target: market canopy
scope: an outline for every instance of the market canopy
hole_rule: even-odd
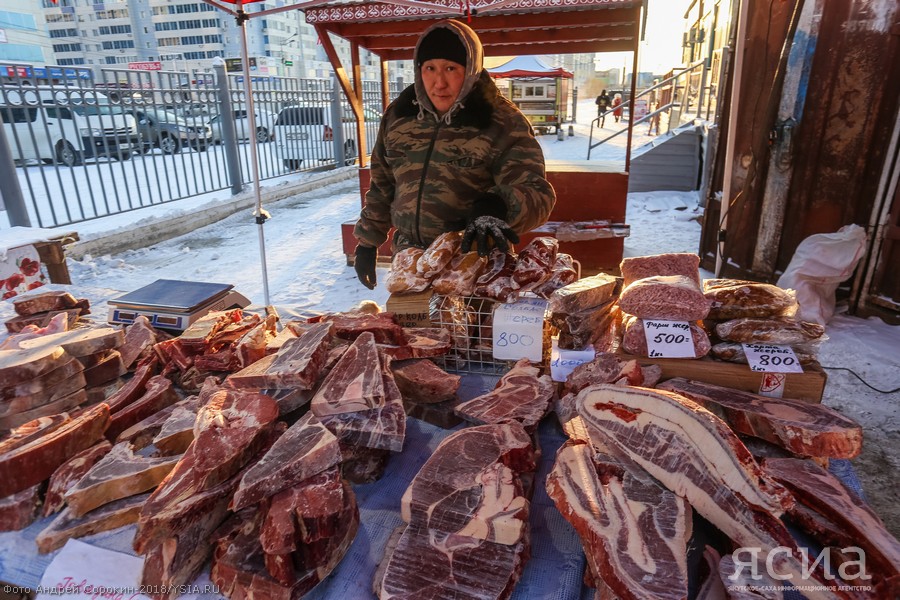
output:
[[[375,54],[384,60],[411,60],[417,37],[433,22],[447,18],[456,18],[467,22],[478,34],[484,46],[486,56],[503,56],[633,51],[638,47],[642,13],[646,0],[461,0],[303,0],[286,3],[282,6],[244,14],[243,6],[260,0],[248,2],[221,0],[203,0],[209,4],[235,15],[242,13],[247,18],[256,18],[274,13],[300,9],[305,12],[307,22],[314,25],[319,32],[327,31]]]
[[[574,74],[560,67],[553,68],[549,66],[537,56],[518,56],[507,62],[487,70],[492,77],[497,78],[565,78],[572,79]]]

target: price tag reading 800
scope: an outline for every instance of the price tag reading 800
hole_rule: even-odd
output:
[[[541,362],[543,355],[543,331],[544,317],[548,304],[545,300],[533,298],[521,298],[516,303],[498,305],[494,311],[493,322],[493,357],[502,360],[515,360],[526,358],[533,362]]]
[[[644,319],[643,323],[648,349],[648,356],[652,358],[697,358],[689,323],[681,321],[651,320]]]
[[[783,373],[802,373],[803,369],[793,350],[790,346],[766,344],[754,344],[744,343],[743,346],[751,371],[758,372]]]

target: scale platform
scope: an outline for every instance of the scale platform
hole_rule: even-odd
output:
[[[112,324],[132,324],[139,314],[145,316],[154,327],[171,330],[182,331],[195,321],[210,312],[238,308],[244,308],[251,303],[247,298],[233,289],[233,285],[226,284],[160,279],[148,285],[108,301],[109,312],[107,321]]]

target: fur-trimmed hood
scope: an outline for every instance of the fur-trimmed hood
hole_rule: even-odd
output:
[[[459,21],[447,18],[432,25],[419,37],[414,54],[415,76],[414,88],[419,109],[417,113],[423,116],[426,111],[434,115],[436,119],[442,118],[449,124],[455,112],[465,107],[465,102],[483,73],[483,47],[476,33],[470,27]],[[444,28],[456,34],[466,51],[467,59],[465,70],[465,78],[459,96],[447,112],[442,116],[438,114],[427,94],[421,76],[421,68],[418,63],[419,47],[426,36],[432,31],[439,28]]]

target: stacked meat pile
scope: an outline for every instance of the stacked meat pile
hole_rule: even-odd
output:
[[[47,327],[52,319],[58,315],[63,315],[62,320],[67,323],[67,329],[75,328],[80,316],[90,314],[90,302],[86,299],[76,299],[70,292],[58,291],[50,291],[18,297],[13,300],[13,306],[17,316],[5,322],[8,333],[15,333]]]
[[[460,253],[462,232],[448,232],[438,237],[427,249],[409,248],[398,252],[393,259],[391,271],[386,282],[386,287],[389,292],[398,294],[420,292],[431,287],[438,295],[465,297],[476,296],[506,303],[515,302],[520,294],[531,291],[545,298],[556,289],[576,280],[577,274],[571,256],[558,253],[558,241],[553,238],[536,238],[522,248],[518,255],[494,249],[487,258],[479,256],[477,252]]]
[[[731,550],[749,547],[763,549],[753,556],[759,572],[768,573],[765,562],[795,585],[803,585],[808,598],[892,597],[898,593],[900,546],[860,499],[818,465],[832,458],[852,458],[860,453],[862,439],[859,425],[827,407],[794,400],[770,398],[694,381],[670,379],[654,390],[633,384],[654,385],[651,377],[620,357],[602,353],[589,365],[573,373],[566,385],[571,393],[559,403],[557,412],[570,439],[560,450],[547,483],[548,493],[582,538],[592,580],[600,597],[638,598],[687,598],[686,541],[691,534],[691,510],[696,511],[729,538],[733,544],[706,552],[712,570],[703,589],[732,588],[743,566],[732,559]],[[801,554],[781,519],[788,520],[823,546],[858,546],[882,565],[888,556],[892,565],[868,570],[874,580],[849,580],[850,585],[874,585],[874,592],[860,596],[842,592],[820,570],[804,579]],[[847,534],[848,520],[866,524],[866,533]],[[749,580],[748,585],[761,586],[765,581]],[[854,557],[831,556],[840,562]]]
[[[826,339],[823,326],[798,320],[796,316],[798,307],[793,290],[784,290],[773,285],[732,279],[713,279],[704,281],[705,294],[712,304],[707,323],[708,330],[713,331],[718,341],[712,346],[712,354],[718,359],[745,364],[747,360],[742,343],[774,344],[791,346],[803,366],[815,364],[819,345]]]
[[[623,278],[623,289],[619,298],[619,306],[623,314],[624,329],[621,347],[624,351],[637,356],[647,357],[649,354],[643,320],[658,320],[688,322],[696,358],[705,356],[710,351],[710,341],[700,322],[708,315],[710,306],[702,291],[699,276],[699,257],[694,254],[681,253],[629,258],[624,258],[620,265]]]
[[[0,377],[0,432],[6,432],[36,418],[58,414],[80,406],[91,400],[103,400],[106,388],[119,386],[118,378],[126,372],[118,349],[124,342],[123,331],[109,327],[85,328],[67,331],[67,316],[60,314],[52,319],[48,326],[43,328],[29,327],[5,340],[0,355],[0,369],[5,374]]]
[[[552,314],[552,322],[559,332],[558,346],[563,349],[580,350],[590,345],[597,351],[607,351],[615,341],[619,323],[619,313],[615,306],[615,297],[618,291],[618,283],[615,278],[604,274],[598,274],[568,284],[553,291],[549,297]]]
[[[510,596],[530,555],[530,535],[528,520],[532,480],[536,467],[536,454],[529,435],[517,422],[469,427],[448,436],[437,448],[413,480],[401,501],[401,514],[405,523],[392,537],[374,581],[374,590],[379,599],[404,598],[505,599]]]

